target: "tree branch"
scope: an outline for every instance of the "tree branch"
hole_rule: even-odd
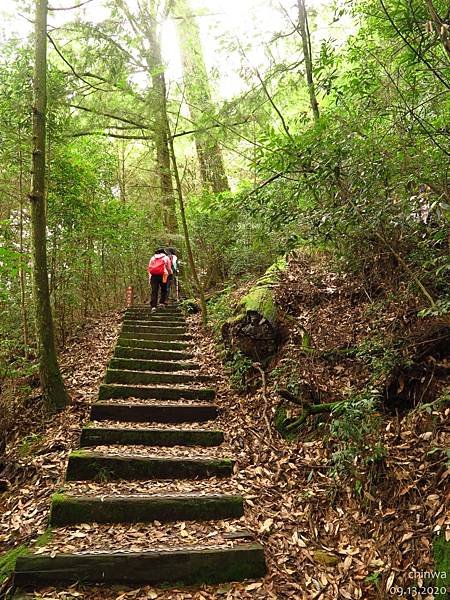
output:
[[[75,137],[96,136],[116,138],[120,139],[135,140],[153,140],[153,136],[145,136],[131,135],[129,136],[120,134],[116,134],[108,132],[88,131],[78,132],[70,134],[68,137]]]
[[[53,47],[57,53],[63,61],[69,68],[73,74],[87,85],[92,88],[102,92],[106,92],[108,91],[92,84],[79,75],[74,68],[68,61],[60,51],[50,35],[47,32],[47,37],[51,43]]]
[[[113,119],[134,126],[135,128],[148,130],[153,131],[153,129],[147,125],[145,125],[136,121],[110,113],[84,107],[80,105],[76,105],[70,104],[69,106],[72,108],[77,109],[97,115]]]
[[[404,42],[413,52],[419,59],[420,61],[424,63],[446,88],[450,89],[450,85],[441,75],[409,41],[406,37],[397,26],[391,16],[385,5],[384,0],[379,0],[384,12],[392,26],[396,32],[401,38]]]
[[[93,1],[94,0],[86,0],[76,5],[69,7],[53,7],[49,6],[47,11],[73,10],[81,7]]]

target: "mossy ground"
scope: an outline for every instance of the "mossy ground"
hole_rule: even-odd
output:
[[[31,553],[33,548],[38,548],[46,545],[50,541],[52,534],[51,528],[38,537],[33,546],[29,547],[23,544],[12,549],[0,556],[0,584],[6,581],[8,577],[10,577],[14,570],[18,557],[27,555]]]
[[[25,545],[21,545],[11,550],[0,556],[0,583],[2,583],[11,575],[14,570],[17,558],[30,552],[29,548]]]
[[[434,540],[433,547],[433,554],[435,565],[435,572],[439,573],[434,582],[433,583],[435,587],[440,589],[445,587],[449,590],[450,583],[450,541],[446,540],[445,534],[442,534]],[[440,593],[435,594],[434,598],[441,600],[448,600],[450,597],[449,591],[444,594]]]

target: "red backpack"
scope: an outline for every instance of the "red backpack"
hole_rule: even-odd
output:
[[[164,274],[165,268],[165,256],[160,256],[154,255],[150,260],[148,267],[148,272],[150,275],[161,276]]]

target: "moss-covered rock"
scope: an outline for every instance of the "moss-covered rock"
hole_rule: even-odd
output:
[[[238,351],[258,362],[265,362],[268,358],[276,353],[282,337],[280,328],[277,308],[274,296],[274,288],[288,265],[284,258],[273,264],[240,301],[233,316],[225,322],[222,328],[222,337],[225,345],[233,351]]]

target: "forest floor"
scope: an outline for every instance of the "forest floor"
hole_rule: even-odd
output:
[[[449,365],[441,349],[419,357],[415,349],[423,347],[424,326],[415,319],[416,308],[393,297],[375,300],[358,283],[327,272],[320,263],[313,265],[299,260],[292,266],[287,280],[277,293],[288,333],[279,354],[267,370],[267,384],[264,388],[254,372],[244,393],[234,390],[218,354],[217,343],[211,332],[202,330],[197,315],[189,319],[197,342],[196,359],[202,362],[204,371],[217,376],[218,402],[222,410],[220,423],[226,434],[227,448],[236,458],[239,466],[228,485],[244,495],[247,513],[238,526],[251,530],[265,546],[269,574],[261,581],[171,590],[142,587],[135,589],[72,586],[64,590],[46,589],[29,598],[56,599],[126,600],[131,599],[191,600],[264,598],[317,600],[397,598],[392,586],[405,586],[433,569],[432,541],[440,533],[450,540],[449,504],[446,496],[450,471],[445,450],[449,445],[449,407],[430,405],[422,410],[432,388],[439,395],[443,384],[436,373]],[[49,421],[35,415],[39,397],[29,399],[15,436],[8,447],[10,491],[3,495],[0,511],[0,552],[34,541],[46,531],[51,494],[62,488],[68,450],[76,448],[82,423],[87,420],[90,401],[94,401],[120,325],[120,313],[109,313],[83,330],[65,350],[61,361],[74,404]],[[273,422],[281,403],[277,388],[307,385],[317,391],[324,402],[342,398],[349,389],[363,389],[375,373],[380,355],[375,339],[401,339],[416,340],[407,352],[417,360],[418,379],[395,368],[385,382],[386,391],[394,385],[398,393],[386,392],[386,411],[375,414],[379,427],[369,435],[381,450],[379,458],[370,466],[355,473],[335,474],[336,441],[324,434],[327,423],[308,422],[297,439],[285,440],[268,421]],[[148,531],[132,526],[123,529],[124,542],[144,547]],[[88,550],[96,526],[85,526],[83,539],[66,541]],[[300,350],[305,331],[309,333],[315,353]],[[180,526],[186,537],[197,534],[188,522]],[[435,377],[426,379],[424,374],[431,363]],[[140,483],[125,484],[128,490],[138,491]],[[281,404],[288,415],[299,409]],[[361,354],[341,351],[357,347]],[[437,323],[430,323],[426,331],[434,331]]]

